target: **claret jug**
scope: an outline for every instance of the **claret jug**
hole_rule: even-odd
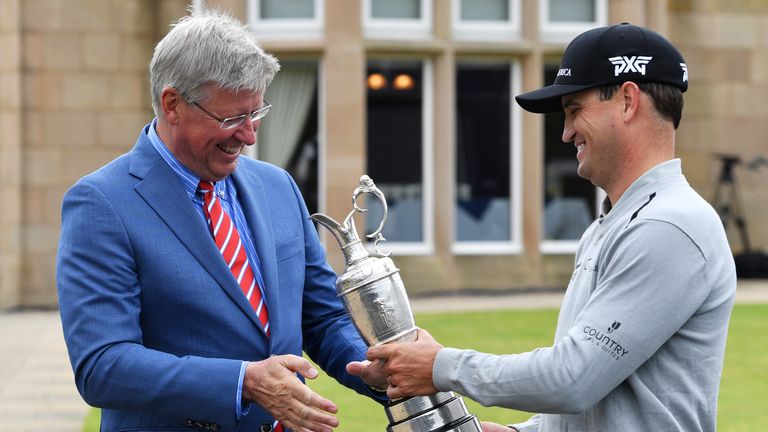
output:
[[[353,208],[341,224],[325,214],[313,214],[311,218],[332,232],[341,247],[345,259],[346,269],[336,282],[337,295],[341,297],[352,322],[368,346],[373,346],[399,341],[409,342],[415,340],[417,331],[404,285],[393,260],[379,249],[379,242],[385,241],[382,232],[387,216],[387,204],[383,193],[368,176],[363,175],[352,196]],[[434,395],[405,398],[392,401],[385,409],[389,422],[386,432],[481,432],[481,427],[475,416],[468,412],[462,398],[450,392],[440,392]],[[368,211],[358,205],[357,198],[365,192],[378,198],[383,207],[383,217],[376,230],[366,236],[374,242],[370,253],[356,231],[354,215]]]

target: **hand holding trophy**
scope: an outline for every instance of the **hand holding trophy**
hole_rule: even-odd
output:
[[[404,285],[392,259],[378,249],[378,242],[385,240],[381,232],[387,217],[387,205],[384,195],[367,175],[360,177],[360,184],[353,192],[353,209],[341,224],[324,214],[313,214],[311,218],[331,231],[341,247],[347,267],[343,275],[336,282],[337,295],[341,297],[351,320],[368,346],[376,346],[393,342],[407,342],[416,340],[417,331]],[[429,396],[418,396],[393,400],[385,409],[389,422],[386,432],[478,432],[482,430],[477,418],[468,412],[462,398],[451,392],[439,392]],[[369,253],[357,233],[353,216],[368,210],[357,205],[358,196],[365,193],[372,194],[378,198],[383,206],[383,217],[376,231],[366,236],[374,241],[374,254]]]

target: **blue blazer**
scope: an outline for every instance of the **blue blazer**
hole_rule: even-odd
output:
[[[366,347],[347,316],[334,290],[336,276],[329,266],[299,190],[288,174],[280,168],[242,156],[232,177],[261,262],[272,336],[267,339],[255,315],[217,249],[209,231],[174,172],[160,156],[142,131],[133,150],[77,182],[64,196],[61,233],[57,261],[57,280],[61,319],[78,390],[88,404],[102,408],[102,431],[186,430],[189,425],[229,431],[259,431],[262,424],[271,424],[274,419],[255,403],[241,420],[236,420],[236,398],[242,360],[257,361],[275,354],[307,354],[329,374],[361,394],[375,397],[360,379],[344,372],[348,361],[364,359]]]

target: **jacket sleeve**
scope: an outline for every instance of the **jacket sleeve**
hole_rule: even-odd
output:
[[[675,334],[700,307],[710,293],[705,259],[695,243],[683,232],[673,225],[659,221],[645,220],[634,223],[622,234],[623,238],[603,252],[607,259],[601,259],[602,268],[588,303],[578,314],[562,337],[551,346],[520,354],[496,355],[447,348],[439,352],[433,369],[434,383],[438,389],[457,391],[485,405],[501,406],[533,412],[574,414],[582,412],[597,403],[632,374]],[[512,328],[510,338],[515,336]]]
[[[63,201],[61,234],[57,259],[57,285],[63,330],[78,390],[88,404],[98,407],[140,411],[149,415],[166,416],[180,416],[190,412],[199,413],[201,417],[234,419],[236,411],[235,398],[242,361],[191,356],[180,357],[143,346],[141,298],[142,294],[139,272],[131,243],[123,222],[106,195],[94,185],[81,181],[66,193]]]

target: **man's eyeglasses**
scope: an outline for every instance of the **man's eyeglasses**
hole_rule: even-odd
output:
[[[238,127],[245,122],[246,118],[250,117],[252,123],[263,118],[270,112],[272,105],[265,100],[263,103],[262,107],[248,114],[244,114],[237,116],[225,118],[221,118],[213,114],[204,108],[199,104],[195,102],[192,103],[209,116],[214,119],[220,122],[220,129],[226,130]]]

